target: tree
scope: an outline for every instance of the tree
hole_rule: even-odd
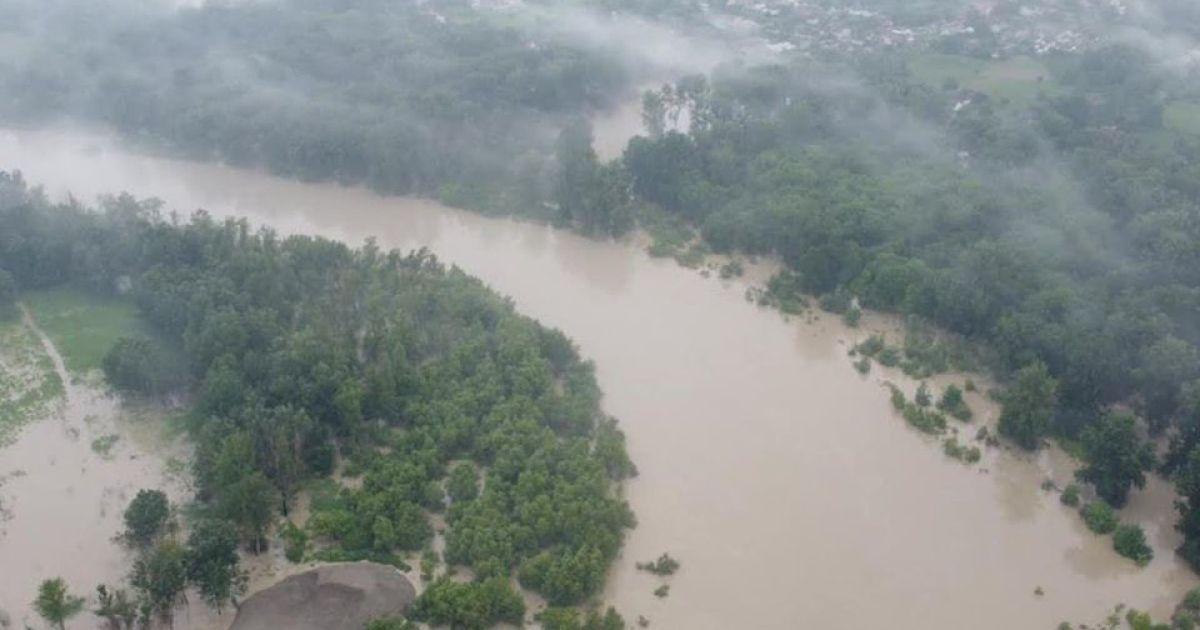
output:
[[[237,605],[237,600],[246,590],[247,576],[239,567],[237,531],[231,523],[223,520],[203,520],[196,524],[189,536],[187,544],[187,571],[190,582],[195,586],[206,603],[220,611],[226,603]]]
[[[1151,445],[1141,440],[1137,433],[1135,417],[1126,412],[1107,412],[1097,422],[1086,427],[1081,435],[1081,442],[1084,454],[1085,466],[1076,473],[1078,478],[1092,484],[1096,489],[1098,494],[1113,506],[1120,507],[1124,505],[1131,487],[1143,488],[1145,484],[1145,472],[1151,470],[1155,463],[1155,455]]]
[[[109,589],[105,584],[97,585],[97,607],[92,611],[98,616],[106,620],[111,630],[132,630],[138,616],[138,606],[128,595],[124,589]]]
[[[135,545],[144,546],[151,544],[162,531],[167,522],[170,512],[169,501],[162,491],[142,489],[126,509],[124,513],[124,520],[126,528],[125,538]]]
[[[455,502],[469,501],[475,499],[478,494],[478,488],[477,473],[474,466],[468,463],[460,463],[453,468],[447,483],[447,489],[450,496]]]
[[[103,358],[102,365],[106,380],[115,388],[121,391],[149,396],[162,395],[179,386],[183,381],[184,368],[161,343],[145,338],[120,338]]]
[[[998,425],[1000,432],[1027,450],[1036,450],[1049,428],[1051,419],[1057,400],[1058,383],[1050,374],[1045,364],[1039,361],[1027,365],[1017,372],[1015,382],[1002,396],[1003,406]]]
[[[46,579],[39,585],[38,594],[33,604],[34,609],[45,621],[61,630],[65,630],[65,622],[82,611],[85,599],[70,594],[63,578]]]
[[[14,317],[17,311],[16,305],[17,301],[17,288],[16,283],[11,274],[0,268],[0,320],[8,319]]]
[[[1113,542],[1114,548],[1120,555],[1133,560],[1140,566],[1148,564],[1153,558],[1153,549],[1147,544],[1144,532],[1140,526],[1134,525],[1121,525],[1115,530]]]
[[[188,581],[188,562],[187,553],[183,547],[172,541],[163,541],[146,553],[136,561],[129,581],[143,601],[149,614],[160,619],[168,622],[172,619],[175,606],[186,598],[185,591]]]
[[[1179,550],[1180,555],[1191,564],[1193,568],[1200,570],[1200,448],[1192,450],[1177,476],[1176,485],[1181,498],[1176,502],[1176,508],[1181,516],[1175,528],[1183,535],[1184,540]]]
[[[223,513],[239,527],[243,541],[248,542],[255,553],[261,552],[266,533],[275,516],[275,506],[278,500],[278,492],[262,473],[254,472],[243,478],[237,480],[222,490],[220,504]]]

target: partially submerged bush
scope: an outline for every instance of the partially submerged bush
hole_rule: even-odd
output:
[[[1078,506],[1080,501],[1080,489],[1076,484],[1072,483],[1067,485],[1064,489],[1060,497],[1060,501],[1065,505],[1072,507]]]
[[[1114,509],[1103,501],[1101,500],[1086,504],[1080,512],[1088,528],[1095,533],[1100,534],[1108,534],[1117,529],[1118,523],[1118,519]]]
[[[1113,544],[1115,550],[1121,555],[1133,560],[1140,566],[1146,566],[1153,558],[1153,549],[1147,544],[1144,532],[1139,525],[1120,525],[1114,533]]]
[[[659,558],[652,562],[636,563],[637,569],[655,574],[661,576],[674,574],[681,566],[679,562],[667,553],[663,553]]]
[[[938,409],[962,421],[969,421],[973,415],[964,398],[963,391],[956,385],[950,384],[943,393],[937,404]]]

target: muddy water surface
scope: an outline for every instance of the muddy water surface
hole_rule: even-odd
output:
[[[243,215],[286,232],[309,232],[357,243],[373,235],[383,246],[428,248],[514,298],[519,310],[566,331],[596,363],[607,410],[620,418],[641,474],[626,490],[639,521],[610,580],[607,595],[631,621],[644,614],[656,628],[1054,628],[1061,620],[1096,621],[1118,601],[1165,615],[1196,578],[1172,556],[1170,493],[1162,483],[1134,496],[1127,518],[1144,524],[1159,556],[1143,570],[1111,552],[1109,539],[1090,536],[1075,515],[1038,487],[1048,475],[1064,483],[1070,468],[1055,452],[1032,459],[990,450],[979,467],[966,467],[943,456],[938,444],[916,434],[892,414],[879,370],[864,378],[852,370],[844,345],[863,335],[827,318],[809,324],[746,304],[743,281],[721,282],[648,257],[632,245],[591,241],[545,227],[463,213],[425,200],[382,199],[364,190],[290,182],[252,172],[133,155],[99,136],[75,132],[2,132],[0,136],[0,169],[19,169],[57,198],[68,193],[82,199],[121,190],[161,198],[180,212],[202,207],[218,215]],[[635,570],[633,562],[652,558],[668,550],[684,563],[665,600],[651,594],[661,580]],[[996,412],[974,397],[981,423]],[[19,556],[20,566],[37,566],[33,557]]]

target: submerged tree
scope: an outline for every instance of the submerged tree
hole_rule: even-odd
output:
[[[84,598],[69,594],[65,581],[61,578],[46,579],[39,585],[38,594],[33,603],[34,610],[48,623],[56,627],[60,630],[65,630],[65,622],[82,611],[84,604]]]
[[[124,512],[124,522],[126,527],[125,539],[136,545],[143,546],[151,544],[163,530],[168,520],[170,513],[170,507],[166,495],[161,491],[144,489],[139,491]]]

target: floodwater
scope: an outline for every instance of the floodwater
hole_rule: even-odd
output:
[[[1110,539],[1089,535],[1078,517],[1038,486],[1049,476],[1064,484],[1071,472],[1062,455],[1049,450],[1034,459],[991,448],[976,467],[945,458],[938,443],[913,431],[891,411],[881,370],[860,377],[846,356],[847,344],[866,335],[825,316],[812,323],[755,307],[743,299],[747,281],[719,281],[647,256],[631,244],[593,241],[539,225],[482,217],[422,200],[380,197],[360,189],[292,182],[248,171],[134,155],[101,136],[74,131],[28,132],[0,131],[0,169],[18,169],[56,198],[70,193],[81,200],[120,190],[161,198],[179,212],[202,207],[219,216],[240,215],[287,232],[315,233],[356,244],[372,236],[384,247],[426,247],[513,298],[519,310],[568,333],[596,363],[607,411],[620,419],[641,474],[625,488],[638,519],[605,594],[631,622],[643,614],[656,628],[1055,628],[1060,621],[1095,622],[1120,601],[1165,616],[1197,578],[1174,558],[1170,489],[1158,482],[1134,496],[1124,518],[1143,524],[1156,549],[1157,558],[1143,570],[1112,553]],[[652,595],[662,580],[633,568],[666,550],[683,563],[665,599]],[[981,423],[996,415],[979,394],[970,398]]]
[[[41,580],[61,576],[69,585],[73,594],[90,597],[99,583],[117,584],[127,576],[131,554],[114,539],[123,529],[122,512],[140,488],[159,488],[176,498],[185,494],[182,484],[167,474],[164,456],[171,450],[150,444],[152,437],[135,425],[114,398],[83,382],[72,381],[55,346],[26,314],[26,325],[34,327],[65,386],[65,398],[52,414],[23,428],[12,445],[0,448],[0,492],[8,517],[0,526],[0,608],[14,627],[42,627],[42,622],[30,608]],[[71,621],[71,627],[99,627],[99,621],[86,611]],[[93,439],[114,435],[119,437],[105,455],[93,448]]]

